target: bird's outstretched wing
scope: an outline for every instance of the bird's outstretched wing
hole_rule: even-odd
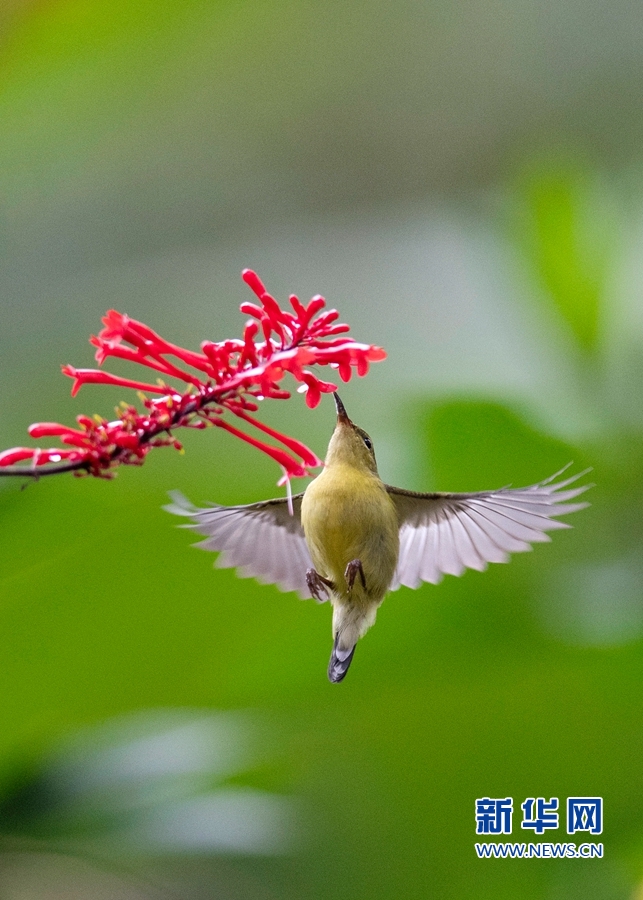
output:
[[[215,564],[221,568],[235,567],[240,577],[253,577],[263,583],[275,583],[282,591],[296,591],[304,600],[311,597],[306,581],[306,570],[312,566],[301,523],[301,504],[303,493],[292,496],[293,515],[289,512],[287,499],[274,499],[247,505],[230,507],[213,505],[206,508],[197,508],[179,492],[170,492],[173,503],[163,507],[166,511],[194,519],[191,523],[184,526],[208,537],[195,545],[208,550],[221,552]]]
[[[467,568],[483,571],[489,562],[507,562],[509,553],[531,550],[530,543],[550,541],[546,531],[572,527],[553,518],[580,510],[590,504],[568,502],[589,488],[591,484],[562,491],[587,472],[583,472],[562,481],[554,482],[564,469],[544,481],[530,487],[473,493],[418,493],[385,486],[396,506],[400,522],[400,555],[391,591],[403,585],[416,589],[422,581],[438,583],[444,574],[460,575]]]

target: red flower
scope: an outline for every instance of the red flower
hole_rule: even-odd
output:
[[[153,446],[181,446],[171,432],[178,427],[206,428],[209,424],[223,428],[269,455],[283,468],[285,478],[307,475],[307,468],[321,465],[321,461],[306,445],[261,423],[253,416],[263,398],[288,399],[291,393],[279,385],[287,373],[300,382],[310,408],[320,403],[321,393],[335,391],[335,385],[320,379],[309,367],[324,364],[337,368],[341,380],[348,381],[354,371],[365,376],[371,363],[386,358],[383,349],[338,336],[350,330],[348,325],[336,323],[339,315],[335,309],[322,312],[326,300],[316,295],[305,307],[294,294],[290,298],[291,311],[280,307],[253,271],[245,269],[241,276],[261,303],[242,303],[240,311],[252,317],[245,326],[242,340],[203,341],[200,354],[167,342],[146,325],[112,309],[103,319],[103,330],[89,341],[96,347],[96,360],[101,367],[107,358],[114,357],[141,364],[160,374],[156,384],[116,376],[101,369],[79,369],[63,365],[63,373],[73,378],[72,396],[85,384],[111,384],[138,390],[144,412],[123,402],[116,421],[77,416],[77,429],[56,423],[37,423],[29,428],[31,438],[57,437],[65,448],[14,448],[0,453],[0,475],[43,475],[67,471],[109,478],[120,464],[140,465]],[[282,444],[286,449],[258,439],[237,428],[223,416],[228,412]],[[178,389],[168,380],[184,382]]]

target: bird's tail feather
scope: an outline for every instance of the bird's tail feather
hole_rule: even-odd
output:
[[[350,666],[355,650],[355,644],[348,649],[343,649],[338,646],[339,638],[339,633],[335,638],[328,668],[328,678],[333,683],[337,683],[343,680]]]

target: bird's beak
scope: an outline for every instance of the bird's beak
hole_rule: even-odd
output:
[[[341,400],[337,392],[333,394],[337,411],[337,424],[351,424],[351,421],[348,416]]]

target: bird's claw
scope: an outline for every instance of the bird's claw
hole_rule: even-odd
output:
[[[334,589],[334,583],[330,580],[322,576],[313,568],[309,568],[306,573],[306,580],[308,589],[315,600],[320,603],[326,602],[330,594],[330,590]],[[326,595],[322,597],[322,591]]]
[[[349,592],[352,590],[355,581],[358,573],[360,576],[363,588],[366,589],[366,581],[361,559],[353,559],[347,564],[345,572],[345,577]]]

